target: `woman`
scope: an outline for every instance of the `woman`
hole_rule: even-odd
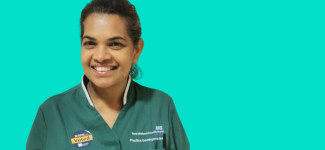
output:
[[[189,150],[189,143],[186,135],[176,111],[173,101],[170,96],[158,90],[148,88],[140,85],[131,79],[136,78],[138,73],[136,64],[144,46],[144,41],[140,38],[141,32],[139,18],[136,12],[135,7],[126,0],[94,0],[83,9],[80,20],[81,30],[81,42],[82,46],[81,55],[81,60],[84,73],[81,83],[65,92],[51,97],[42,104],[39,108],[27,141],[27,150],[70,150],[74,149],[107,150],[111,149],[120,150],[162,150],[166,145],[165,149],[170,150]]]

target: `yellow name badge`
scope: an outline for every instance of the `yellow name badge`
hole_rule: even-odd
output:
[[[82,143],[85,142],[92,141],[93,140],[93,136],[92,135],[89,135],[85,136],[76,138],[72,138],[71,140],[72,144]]]

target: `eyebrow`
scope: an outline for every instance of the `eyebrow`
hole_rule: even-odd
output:
[[[112,37],[107,40],[109,41],[113,41],[114,40],[121,39],[125,41],[127,41],[125,39],[119,36],[114,36],[116,37]],[[82,39],[87,38],[91,40],[95,41],[96,39],[87,35],[82,37],[84,38]]]

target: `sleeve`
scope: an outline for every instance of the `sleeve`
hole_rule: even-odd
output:
[[[32,126],[31,130],[28,137],[26,146],[26,150],[45,150],[46,138],[46,126],[44,116],[42,111],[41,108],[39,108],[35,119]]]
[[[169,109],[169,124],[170,128],[169,133],[169,139],[167,136],[167,148],[170,148],[166,150],[190,150],[190,145],[186,134],[182,124],[177,113],[173,100],[171,98]]]

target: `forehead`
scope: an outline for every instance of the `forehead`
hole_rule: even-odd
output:
[[[125,20],[121,17],[117,15],[113,14],[104,14],[92,13],[85,19],[84,24],[84,35],[87,35],[95,38],[99,40],[105,39],[116,36],[120,36],[126,39],[128,38],[128,34],[126,29]]]

